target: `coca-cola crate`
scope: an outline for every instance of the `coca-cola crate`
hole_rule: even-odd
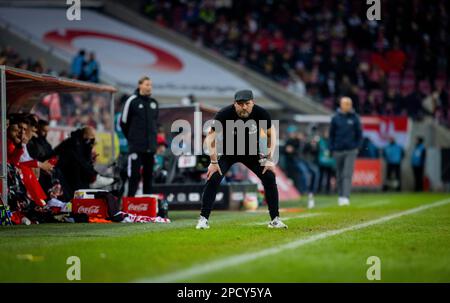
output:
[[[90,217],[101,218],[108,218],[108,208],[107,204],[104,200],[100,199],[80,199],[76,198],[72,200],[72,212],[78,214],[82,213],[86,214]]]
[[[158,200],[157,196],[153,195],[141,197],[123,197],[122,202],[122,207],[123,211],[132,214],[145,216],[156,217],[158,209]]]

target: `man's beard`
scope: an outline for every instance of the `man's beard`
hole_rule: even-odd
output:
[[[237,113],[240,118],[247,118],[250,114],[248,112],[244,111],[240,111]]]

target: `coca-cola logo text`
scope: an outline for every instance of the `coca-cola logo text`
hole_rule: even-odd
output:
[[[100,206],[96,205],[92,205],[94,206],[81,206],[78,208],[78,212],[80,213],[84,213],[89,215],[92,214],[98,214],[100,210]]]
[[[139,212],[143,211],[147,211],[148,209],[148,204],[144,203],[136,204],[130,203],[128,206],[128,210],[131,211],[139,211]]]

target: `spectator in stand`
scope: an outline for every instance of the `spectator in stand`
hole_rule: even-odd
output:
[[[80,80],[86,80],[85,67],[86,63],[85,54],[85,50],[81,49],[77,55],[73,58],[71,65],[71,74],[73,78]]]
[[[424,143],[423,137],[417,137],[416,145],[413,150],[411,157],[411,163],[414,175],[415,185],[415,192],[419,192],[423,191],[424,173],[425,169],[426,157],[426,149]]]
[[[450,32],[449,27],[450,4],[445,1],[432,2],[423,0],[411,1],[402,0],[398,5],[385,4],[382,21],[374,22],[359,16],[365,16],[367,7],[357,0],[341,1],[318,0],[305,2],[295,0],[277,1],[233,1],[227,6],[215,6],[205,2],[175,1],[162,0],[156,3],[145,1],[143,12],[162,26],[169,27],[189,37],[197,43],[209,48],[274,80],[300,96],[305,94],[331,108],[340,95],[350,95],[359,114],[411,115],[415,118],[421,119],[421,95],[416,93],[419,89],[415,84],[422,79],[434,88],[437,79],[444,79],[446,92],[449,87],[447,79],[450,72],[450,66],[446,55],[450,49],[446,39]],[[385,107],[382,99],[371,97],[369,103],[364,100],[375,91],[386,94],[391,87],[398,99]],[[448,107],[437,110],[438,118],[444,123],[450,119],[447,115]]]
[[[54,126],[61,120],[61,110],[60,95],[57,93],[52,93],[47,95],[43,98],[43,99],[41,103],[48,108],[48,118],[50,122],[51,125]]]
[[[400,145],[395,142],[395,138],[391,137],[388,145],[384,148],[383,152],[383,156],[386,162],[387,167],[387,171],[386,178],[389,184],[389,187],[392,186],[396,191],[401,191],[401,163],[404,157],[404,150]],[[384,188],[386,190],[388,187],[386,184]]]
[[[96,53],[92,52],[89,54],[89,58],[87,62],[86,61],[85,70],[86,80],[91,82],[98,83],[99,83],[99,79],[100,67],[98,62],[95,57],[95,54]]]

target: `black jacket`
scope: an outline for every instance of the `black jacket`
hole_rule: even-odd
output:
[[[120,125],[124,134],[127,139],[130,153],[139,152],[155,152],[157,145],[157,122],[159,110],[159,104],[154,98],[147,96],[140,95],[137,89],[135,93],[128,98],[124,106],[120,119]]]
[[[53,156],[54,152],[52,147],[45,137],[38,136],[40,137],[33,137],[29,142],[27,145],[27,149],[29,153],[32,158],[37,160],[43,162],[49,159]]]
[[[90,184],[94,181],[98,173],[95,171],[92,155],[92,147],[84,142],[83,137],[83,133],[81,129],[71,132],[71,136],[59,144],[55,149],[55,153],[58,157],[56,168],[60,173],[61,183],[64,191],[65,197],[70,199],[73,198],[74,191],[81,189],[88,189]]]
[[[356,149],[360,148],[362,141],[362,129],[359,117],[355,112],[346,113],[342,113],[339,109],[332,119],[331,122],[329,134],[329,146],[331,151],[340,151]]]

